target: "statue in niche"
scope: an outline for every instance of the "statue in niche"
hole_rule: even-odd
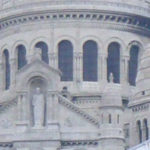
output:
[[[36,88],[36,91],[34,95],[33,96],[32,104],[33,110],[34,125],[35,128],[39,128],[43,126],[44,124],[44,107],[45,105],[44,96],[41,92],[40,88]]]

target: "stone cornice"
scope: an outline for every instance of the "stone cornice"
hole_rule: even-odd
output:
[[[73,24],[75,20],[79,22],[82,21],[88,26],[90,26],[90,23],[94,23],[97,27],[102,28],[107,28],[116,30],[120,30],[129,32],[138,33],[146,36],[150,36],[150,19],[145,17],[139,16],[121,14],[111,13],[113,12],[98,11],[94,11],[80,10],[76,11],[72,10],[62,11],[55,10],[55,11],[36,12],[36,13],[27,14],[10,17],[3,19],[0,20],[0,31],[2,31],[11,27],[26,25],[29,23],[34,23],[45,22],[50,24],[53,23],[67,23],[68,21]]]

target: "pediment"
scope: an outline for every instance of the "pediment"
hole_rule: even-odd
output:
[[[60,76],[61,74],[62,73],[58,70],[54,68],[42,61],[38,59],[37,59],[32,62],[26,65],[17,72],[17,75],[24,74],[26,72],[43,72],[43,74],[45,70],[46,72],[51,74],[52,73],[56,74]]]
[[[16,88],[19,89],[27,87],[28,82],[31,78],[40,77],[44,79],[45,79],[45,80],[49,85],[53,85],[53,87],[57,87],[55,86],[56,84],[57,86],[60,81],[61,72],[58,70],[52,67],[39,59],[34,59],[33,61],[22,68],[16,73]]]

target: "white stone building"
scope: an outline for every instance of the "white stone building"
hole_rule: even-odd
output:
[[[149,139],[150,125],[150,0],[0,0],[0,150],[126,150],[143,142]]]

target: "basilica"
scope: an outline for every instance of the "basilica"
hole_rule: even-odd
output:
[[[150,0],[0,0],[0,150],[149,150],[150,146],[150,42]]]

